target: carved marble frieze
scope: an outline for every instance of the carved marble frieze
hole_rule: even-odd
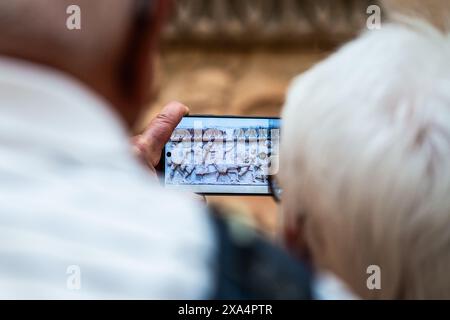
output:
[[[370,0],[174,0],[175,8],[165,32],[165,38],[169,43],[204,42],[211,44],[227,43],[252,45],[257,44],[285,43],[290,45],[312,40],[335,43],[347,40],[353,36],[364,26],[367,19],[367,9],[369,5],[378,3],[378,1]]]

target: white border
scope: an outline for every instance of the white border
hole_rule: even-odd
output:
[[[195,193],[208,194],[261,194],[270,195],[270,190],[269,186],[258,186],[236,185],[184,185],[166,184],[165,186],[167,189],[183,191],[187,191]]]

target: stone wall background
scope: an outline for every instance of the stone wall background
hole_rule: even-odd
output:
[[[294,76],[303,72],[328,55],[338,46],[355,36],[365,26],[367,6],[377,1],[351,0],[238,0],[177,0],[175,12],[165,33],[161,54],[158,58],[155,89],[155,99],[142,121],[141,128],[169,101],[178,100],[189,106],[192,114],[219,114],[273,116],[279,115],[287,87]],[[277,207],[270,197],[236,197],[209,197],[207,201],[233,207],[236,211],[243,212],[253,217],[259,227],[270,234],[274,234],[277,227]]]

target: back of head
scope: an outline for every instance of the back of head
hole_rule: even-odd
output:
[[[0,55],[5,55],[49,66],[58,69],[79,79],[110,102],[127,122],[131,123],[139,112],[139,108],[146,102],[151,82],[151,54],[153,32],[157,19],[152,19],[157,10],[148,13],[148,25],[140,26],[140,30],[143,35],[138,46],[130,47],[130,42],[137,36],[133,27],[136,22],[137,7],[141,9],[143,1],[139,0],[1,0],[0,4],[0,29],[2,33],[0,40]],[[72,14],[67,9],[74,5],[80,7],[81,29],[70,30],[66,23]],[[165,1],[149,0],[145,2],[153,9]],[[132,73],[131,77],[124,79],[123,72]],[[133,92],[125,92],[127,86],[133,86]]]
[[[284,127],[281,151],[281,176],[284,187],[283,202],[288,225],[300,221],[315,266],[333,271],[349,284],[361,297],[394,298],[450,298],[450,282],[447,274],[450,267],[450,63],[450,42],[449,37],[425,23],[417,21],[409,24],[384,24],[381,30],[368,32],[295,80],[290,90],[283,114]],[[381,268],[381,290],[370,290],[367,286],[368,268],[372,264]]]

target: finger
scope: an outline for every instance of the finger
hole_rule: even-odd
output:
[[[189,113],[189,108],[186,106],[178,102],[171,102],[163,108],[163,110],[153,119],[148,127],[143,134],[140,135],[138,139],[138,144],[140,149],[145,151],[145,155],[146,159],[152,166],[156,166],[160,162],[161,153],[165,145],[170,138],[174,130],[184,116]]]

